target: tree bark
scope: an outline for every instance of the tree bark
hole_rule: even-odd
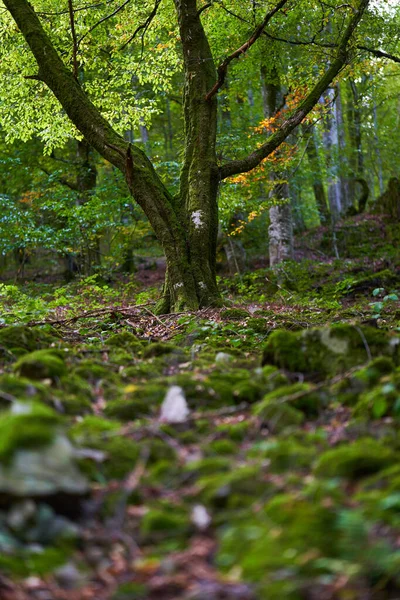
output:
[[[308,126],[303,126],[303,135],[306,145],[307,158],[313,175],[313,183],[312,185],[316,204],[321,222],[323,223],[328,220],[329,214],[328,201],[323,179],[317,144],[315,138],[315,134],[314,129]]]
[[[269,237],[269,261],[271,268],[285,260],[293,259],[293,224],[288,181],[281,181],[288,175],[284,173],[272,173],[271,179],[280,181],[274,187],[271,197],[277,200],[277,204],[270,208],[269,212],[270,224],[268,231]],[[262,82],[264,113],[265,117],[270,118],[274,116],[282,103],[283,97],[282,91],[277,72],[274,68],[269,74],[265,68],[261,70]]]

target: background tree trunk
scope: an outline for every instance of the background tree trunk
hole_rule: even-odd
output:
[[[269,210],[270,225],[268,230],[269,238],[269,261],[271,268],[283,261],[293,258],[293,224],[289,190],[289,183],[281,181],[286,177],[286,174],[280,174],[276,173],[272,175],[272,180],[279,180],[272,191],[271,196],[276,199],[278,203]],[[275,115],[283,101],[283,96],[281,86],[275,68],[269,74],[266,69],[262,67],[261,71],[263,95],[263,102],[264,114],[266,118],[270,118]]]

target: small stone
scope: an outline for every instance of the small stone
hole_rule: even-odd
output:
[[[184,423],[187,419],[190,413],[184,393],[183,389],[179,386],[171,386],[168,391],[161,406],[160,420],[167,423]]]
[[[224,364],[228,364],[233,361],[233,356],[227,353],[222,352],[218,352],[216,355],[215,360],[216,363]]]
[[[67,563],[55,571],[54,575],[56,580],[60,587],[64,589],[69,590],[75,589],[80,586],[83,582],[83,576],[77,568],[73,563]]]
[[[195,527],[201,531],[203,531],[207,529],[211,523],[212,519],[205,506],[198,504],[193,507],[191,515],[191,520]]]

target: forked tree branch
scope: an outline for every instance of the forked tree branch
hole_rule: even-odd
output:
[[[270,136],[267,141],[245,158],[231,161],[220,167],[220,179],[222,180],[231,176],[250,171],[256,167],[267,157],[279,147],[280,145],[290,134],[304,119],[318,102],[321,96],[348,62],[348,44],[353,34],[370,2],[370,0],[360,0],[358,9],[355,12],[343,34],[337,48],[336,57],[328,69],[308,95],[297,107],[292,114],[281,126],[278,131]]]
[[[272,18],[289,0],[280,0],[274,8],[267,13],[262,23],[258,25],[249,39],[236,50],[224,59],[224,61],[218,66],[217,70],[218,78],[214,85],[204,98],[208,101],[219,91],[219,89],[223,86],[229,64],[235,59],[237,59],[242,55],[246,53],[249,48],[253,45],[262,34],[264,29]]]
[[[291,45],[298,46],[307,46],[312,45],[324,48],[332,49],[337,48],[337,44],[324,42],[320,42],[316,41],[315,36],[309,40],[292,40],[272,35],[268,32],[264,31],[263,34],[267,37],[272,40],[277,41]],[[356,45],[355,47],[360,50],[368,52],[375,56],[379,58],[384,58],[392,61],[400,64],[400,57],[384,51],[377,49],[372,48],[364,45]]]

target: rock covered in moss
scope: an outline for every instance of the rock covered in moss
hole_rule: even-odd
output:
[[[152,508],[145,514],[140,523],[140,533],[143,539],[155,539],[167,536],[174,536],[174,538],[187,534],[191,528],[190,517],[189,513],[181,507],[167,504],[162,505]]]
[[[259,333],[264,333],[264,334],[269,331],[270,327],[269,323],[264,318],[260,317],[253,317],[248,319],[246,324],[248,328],[252,329],[254,332]]]
[[[71,443],[67,438],[60,427],[60,419],[56,413],[46,406],[39,404],[17,402],[13,404],[10,411],[1,414],[0,419],[0,493],[12,496],[39,496],[55,494],[61,492],[74,495],[87,493],[87,482],[77,467],[75,459],[75,451]]]
[[[375,357],[382,355],[390,357],[396,362],[398,361],[398,353],[399,341],[397,337],[392,337],[383,331],[370,327],[361,327],[345,324],[317,329],[310,329],[299,332],[293,332],[282,330],[274,331],[269,337],[264,347],[262,361],[263,365],[271,364],[290,371],[304,373],[308,375],[331,376],[367,362],[371,355]]]
[[[238,466],[227,473],[212,473],[202,476],[197,480],[196,485],[200,492],[200,499],[207,505],[212,505],[218,507],[223,507],[238,508],[247,506],[253,502],[255,498],[266,492],[272,486],[263,480],[263,470],[261,466],[257,465],[246,465],[244,466]]]
[[[26,352],[31,352],[38,349],[46,348],[55,342],[59,342],[59,338],[55,330],[49,326],[41,327],[32,327],[20,325],[17,325],[0,328],[0,346],[18,354]]]
[[[148,383],[143,385],[137,384],[130,384],[123,389],[123,394],[118,398],[107,403],[105,410],[105,414],[110,417],[120,419],[125,421],[135,419],[152,414],[157,412],[166,392],[166,386],[162,383]]]
[[[396,381],[396,377],[391,377],[387,376],[381,378],[380,382],[371,389],[361,393],[353,412],[354,416],[365,418],[380,418],[388,416],[400,417],[400,381]]]
[[[371,438],[362,438],[350,444],[346,444],[326,451],[318,458],[314,466],[314,471],[316,475],[324,477],[343,477],[357,479],[377,472],[395,463],[399,460],[399,455],[393,450],[383,443]]]
[[[14,368],[21,376],[35,380],[48,379],[54,380],[66,374],[67,372],[67,368],[62,354],[58,351],[47,349],[42,349],[24,355],[15,363]]]
[[[254,443],[248,452],[248,456],[252,458],[258,458],[263,457],[268,458],[271,462],[270,468],[272,472],[277,472],[292,471],[304,468],[310,466],[315,456],[315,447],[301,443],[294,437],[290,437],[286,439],[281,439],[277,438]]]
[[[4,374],[0,376],[0,388],[2,392],[16,399],[23,400],[32,400],[37,401],[50,402],[51,398],[51,390],[49,386],[39,381],[33,381],[24,377],[20,377],[14,374]],[[10,402],[4,401],[4,406],[8,407]]]
[[[245,319],[249,317],[249,313],[245,309],[237,308],[230,308],[222,311],[221,311],[220,315],[223,320],[237,320],[239,321]]]
[[[301,426],[304,421],[304,414],[298,410],[286,403],[283,403],[278,400],[268,400],[267,402],[262,401],[254,405],[253,410],[253,414],[262,419],[263,422],[267,424],[270,431],[274,433],[278,433],[289,427],[296,427]]]
[[[271,414],[270,405],[277,406],[285,404],[304,413],[308,417],[314,417],[319,414],[326,404],[326,399],[321,391],[315,390],[312,385],[305,383],[299,383],[290,385],[284,385],[266,394],[260,402],[255,406],[254,414],[265,418],[267,414]]]
[[[154,342],[144,347],[143,352],[143,357],[144,359],[162,356],[168,354],[176,353],[181,355],[182,351],[179,347],[173,345],[173,344],[161,342]]]
[[[122,348],[128,351],[132,354],[136,354],[140,352],[143,346],[143,342],[137,337],[133,334],[127,331],[124,331],[117,333],[110,336],[107,341],[107,345],[114,348]]]

